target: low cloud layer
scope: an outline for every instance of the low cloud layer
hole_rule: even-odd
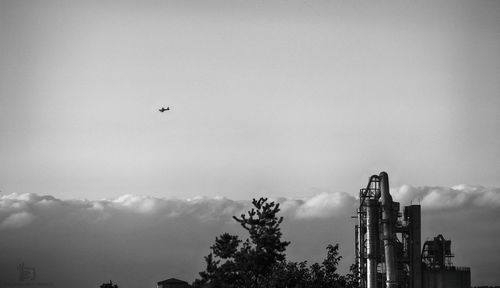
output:
[[[0,286],[18,281],[17,265],[23,263],[27,266],[36,268],[38,281],[51,283],[56,287],[97,287],[103,282],[112,279],[122,287],[155,287],[155,282],[172,277],[192,281],[203,268],[203,256],[207,254],[216,236],[224,232],[244,235],[242,229],[231,217],[245,212],[250,206],[250,201],[236,201],[221,197],[212,198],[172,199],[127,195],[107,200],[65,200],[34,194],[11,194],[0,197],[0,252],[2,256],[0,263]],[[390,190],[394,199],[404,205],[422,203],[422,240],[441,234],[451,239],[457,265],[472,267],[473,284],[500,284],[500,278],[492,268],[500,265],[495,256],[500,254],[500,249],[497,244],[500,239],[500,189],[466,185],[450,187],[420,187],[404,186]],[[353,260],[353,216],[358,200],[346,193],[320,193],[305,199],[278,198],[273,200],[279,202],[284,217],[283,230],[284,238],[292,242],[287,251],[288,257],[292,260],[320,261],[324,256],[325,248],[328,243],[339,243],[344,260],[340,267],[344,273]]]
[[[430,187],[426,186],[422,187],[415,187],[407,185],[404,185],[396,189],[392,189],[391,193],[395,201],[399,201],[402,203],[408,203],[421,204],[424,209],[432,210],[435,209],[458,208],[475,207],[489,207],[491,208],[500,207],[500,188],[489,188],[481,186],[476,186],[461,184],[449,188],[447,187]]]

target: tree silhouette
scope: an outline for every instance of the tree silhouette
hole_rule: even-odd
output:
[[[99,287],[102,288],[117,288],[119,287],[115,284],[113,284],[113,283],[110,279],[109,283],[104,283]]]
[[[196,280],[193,286],[198,287],[205,283],[210,283],[216,287],[267,287],[266,283],[273,270],[274,265],[286,258],[284,252],[289,243],[281,240],[282,234],[279,227],[284,218],[277,216],[279,210],[279,204],[272,202],[267,202],[267,198],[260,198],[259,200],[253,199],[252,203],[254,207],[246,214],[242,214],[240,218],[233,217],[244,229],[248,231],[250,237],[243,242],[236,236],[225,233],[216,238],[215,243],[211,248],[212,252],[204,258],[207,265],[206,271],[200,272],[200,279]]]
[[[249,234],[249,238],[244,241],[240,240],[238,236],[225,233],[216,238],[214,244],[210,247],[211,253],[205,257],[206,269],[199,273],[200,277],[194,281],[193,288],[204,287],[233,288],[325,288],[349,287],[357,288],[357,282],[352,273],[342,276],[337,273],[338,262],[343,258],[339,255],[339,245],[328,245],[326,258],[321,264],[315,263],[311,266],[307,266],[307,261],[299,262],[291,262],[286,260],[285,251],[290,242],[281,240],[282,235],[280,227],[284,217],[278,217],[279,204],[268,201],[267,197],[252,201],[254,208],[239,217],[233,217]]]

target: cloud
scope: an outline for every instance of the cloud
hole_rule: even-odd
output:
[[[284,206],[288,212],[293,212],[292,215],[297,218],[303,219],[304,218],[328,218],[344,214],[348,211],[350,212],[354,211],[354,206],[356,199],[352,196],[346,193],[329,193],[323,192],[301,201],[297,200],[284,200]]]
[[[475,186],[462,184],[451,187],[428,186],[420,187],[415,187],[407,185],[404,185],[391,191],[395,201],[398,201],[404,203],[409,203],[411,202],[415,204],[420,203],[423,209],[433,210],[438,209],[464,208],[469,207],[500,207],[500,188],[489,188],[481,186]]]
[[[16,228],[20,228],[30,223],[34,220],[35,216],[28,212],[18,212],[20,213],[15,213],[11,214],[4,219],[0,224],[0,229]]]
[[[154,287],[155,282],[172,277],[192,281],[204,267],[203,256],[207,255],[215,237],[226,231],[247,238],[241,227],[232,219],[233,215],[242,215],[251,205],[251,201],[237,201],[222,197],[197,197],[189,199],[169,199],[144,196],[126,195],[113,199],[89,200],[64,200],[46,195],[16,193],[0,197],[0,248],[3,256],[0,262],[0,271],[5,271],[5,279],[14,280],[18,278],[16,267],[20,262],[36,268],[39,281],[53,282],[56,287],[95,287],[110,279],[117,281],[120,287]],[[461,185],[450,187],[415,187],[407,185],[391,189],[395,201],[400,201],[402,206],[420,202],[422,206],[422,240],[441,234],[453,241],[456,265],[472,266],[473,284],[491,284],[500,282],[496,272],[489,268],[499,266],[498,260],[493,255],[500,254],[500,225],[499,220],[500,189],[479,186]],[[283,218],[283,239],[293,242],[287,249],[288,258],[294,260],[322,261],[328,243],[339,243],[344,260],[341,264],[341,271],[345,272],[353,260],[353,226],[355,221],[350,218],[354,213],[357,203],[356,197],[345,193],[329,193],[323,192],[304,199],[275,198],[270,200],[280,203]],[[477,245],[479,235],[482,245]]]

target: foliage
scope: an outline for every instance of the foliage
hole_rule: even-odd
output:
[[[339,245],[328,245],[326,249],[327,251],[327,256],[321,264],[315,263],[310,266],[308,266],[306,261],[298,262],[284,261],[280,263],[276,267],[274,274],[272,275],[273,279],[272,284],[268,287],[285,288],[289,287],[298,288],[323,288],[346,287],[345,277],[338,274],[337,269],[338,264],[342,257],[338,255]]]
[[[195,280],[193,287],[202,287],[209,282],[209,287],[232,288],[313,288],[358,287],[354,273],[342,276],[337,273],[338,264],[342,258],[339,254],[339,245],[328,245],[326,258],[321,264],[315,263],[309,267],[306,261],[298,262],[286,261],[285,249],[291,242],[281,241],[282,234],[279,227],[284,218],[277,216],[279,210],[279,204],[272,202],[267,202],[267,198],[260,198],[259,200],[253,199],[252,203],[254,207],[246,215],[242,214],[240,218],[233,217],[249,234],[249,238],[243,241],[236,236],[225,233],[215,238],[215,244],[210,247],[212,252],[205,257],[206,269],[199,273],[200,278]]]
[[[359,288],[359,278],[357,275],[357,268],[356,264],[352,264],[350,267],[350,271],[345,277],[345,282],[346,280],[345,286],[351,288]]]
[[[111,279],[109,283],[104,283],[99,287],[102,288],[117,288],[119,287],[115,284],[113,284],[113,281],[112,283]]]

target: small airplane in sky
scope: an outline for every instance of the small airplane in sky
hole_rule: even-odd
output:
[[[164,108],[163,106],[162,108],[158,110],[162,113],[166,111],[169,111],[170,109],[170,107]]]

